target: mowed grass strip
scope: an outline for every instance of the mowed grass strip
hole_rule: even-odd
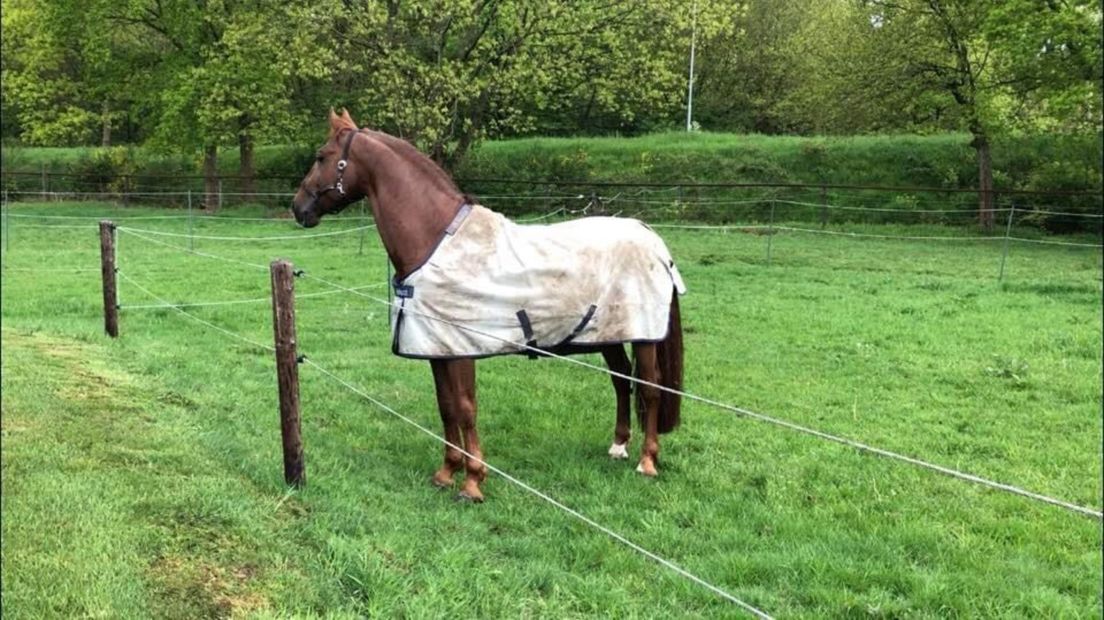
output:
[[[296,564],[296,542],[285,530],[297,520],[293,504],[278,505],[234,472],[207,446],[193,417],[197,405],[184,395],[120,368],[113,347],[37,332],[4,327],[3,386],[3,572],[6,615],[13,617],[203,617],[239,615],[271,608],[270,597],[298,591],[308,606],[316,595],[302,567]]]
[[[122,339],[104,342],[97,273],[30,270],[98,266],[96,231],[19,229],[17,222],[3,272],[4,609],[16,617],[88,615],[571,616],[734,616],[734,607],[495,477],[488,480],[486,505],[464,506],[426,484],[440,457],[440,446],[307,367],[301,367],[308,488],[289,496],[282,483],[272,354],[214,332],[167,310],[126,310],[125,305],[154,302],[123,282]],[[1093,249],[1013,245],[1003,285],[997,282],[1000,243],[892,241],[780,234],[772,239],[772,265],[765,264],[765,234],[663,230],[691,290],[683,300],[688,391],[1099,509],[1101,505],[1101,258]],[[480,428],[489,461],[732,593],[778,616],[1100,616],[1101,522],[688,402],[682,428],[662,439],[662,477],[647,481],[604,454],[612,433],[613,399],[608,377],[555,361],[516,357],[479,363]],[[299,300],[299,346],[310,358],[433,429],[439,426],[428,367],[390,356],[385,307],[347,294]],[[268,295],[268,273],[183,253],[121,235],[119,268],[173,302],[230,300]],[[370,234],[362,256],[355,235],[256,244],[196,240],[196,249],[255,264],[288,257],[300,268],[350,286],[384,281],[386,267],[378,240]],[[270,307],[260,303],[196,308],[194,314],[260,343],[271,342]],[[298,234],[291,223],[200,221],[195,230],[237,236]],[[43,213],[114,212],[106,205],[63,205],[12,210]],[[187,231],[186,221],[142,223],[168,231]],[[300,279],[299,293],[322,292],[325,287]],[[893,234],[921,231],[889,226],[863,228]]]

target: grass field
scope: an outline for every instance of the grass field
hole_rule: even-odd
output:
[[[121,338],[103,337],[95,221],[14,218],[2,271],[3,611],[12,618],[73,617],[741,617],[740,609],[496,476],[486,481],[484,505],[459,504],[427,483],[440,458],[439,444],[308,367],[300,367],[308,486],[293,492],[283,486],[273,356],[166,309],[126,308],[156,301],[122,280]],[[687,351],[687,391],[1099,510],[1102,504],[1102,263],[1099,249],[1013,243],[999,284],[1000,241],[909,241],[783,233],[771,238],[771,264],[766,264],[766,234],[661,228],[691,291],[682,301]],[[561,362],[512,356],[479,363],[480,429],[489,462],[758,608],[778,617],[1101,617],[1101,521],[691,402],[685,405],[682,428],[662,439],[662,475],[651,481],[606,456],[615,416],[608,377]],[[435,431],[439,424],[428,366],[391,356],[385,307],[349,294],[303,297],[328,290],[313,280],[299,279],[297,317],[301,353]],[[119,270],[172,302],[262,299],[270,293],[267,270],[184,253],[120,232]],[[352,287],[383,282],[386,264],[377,238],[370,230],[360,256],[358,234],[263,242],[196,239],[195,250],[259,265],[283,256],[308,272]],[[105,215],[132,227],[184,233],[186,219],[133,219],[167,212],[91,203],[13,206],[10,214]],[[271,306],[260,302],[188,309],[196,316],[258,343],[271,343]],[[218,236],[304,235],[290,221],[199,220],[195,234]],[[970,230],[866,225],[855,232],[924,236],[970,235]],[[346,218],[310,231],[327,232],[359,224]],[[186,238],[157,238],[186,247]]]

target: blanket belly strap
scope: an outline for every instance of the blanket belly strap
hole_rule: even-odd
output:
[[[569,343],[580,334],[593,317],[596,310],[596,305],[592,304],[582,319],[567,337],[557,344],[555,348],[561,347]]]

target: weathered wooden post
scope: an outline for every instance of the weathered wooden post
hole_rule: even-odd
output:
[[[100,224],[101,270],[103,289],[103,296],[105,331],[112,338],[118,337],[118,310],[115,253],[115,224],[108,220],[102,220]]]
[[[294,304],[294,276],[292,264],[284,259],[271,262],[270,268],[272,289],[275,354],[279,392],[279,402],[285,479],[286,483],[298,487],[305,485],[305,474],[303,450],[300,429],[298,366]]]

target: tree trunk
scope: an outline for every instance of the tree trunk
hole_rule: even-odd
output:
[[[216,211],[219,206],[219,183],[217,169],[218,147],[212,144],[205,147],[203,168],[204,178],[204,208],[211,211]]]
[[[253,162],[253,135],[243,130],[237,136],[237,140],[238,164],[237,173],[242,179],[241,191],[243,195],[242,200],[253,200],[253,194],[256,190],[256,185],[254,181],[255,172]]]
[[[237,174],[242,178],[240,191],[243,195],[242,200],[253,200],[253,193],[257,191],[255,180],[256,171],[253,161],[253,134],[251,130],[253,123],[253,117],[245,114],[237,117],[237,151],[238,155]]]
[[[102,112],[101,119],[102,123],[101,146],[106,147],[111,146],[112,134],[110,111],[110,107],[108,101],[104,100],[102,104]]]
[[[979,175],[978,187],[979,191],[979,225],[982,230],[988,232],[992,230],[994,225],[994,200],[992,166],[990,151],[990,145],[987,135],[982,131],[975,131],[971,145],[977,152]]]

